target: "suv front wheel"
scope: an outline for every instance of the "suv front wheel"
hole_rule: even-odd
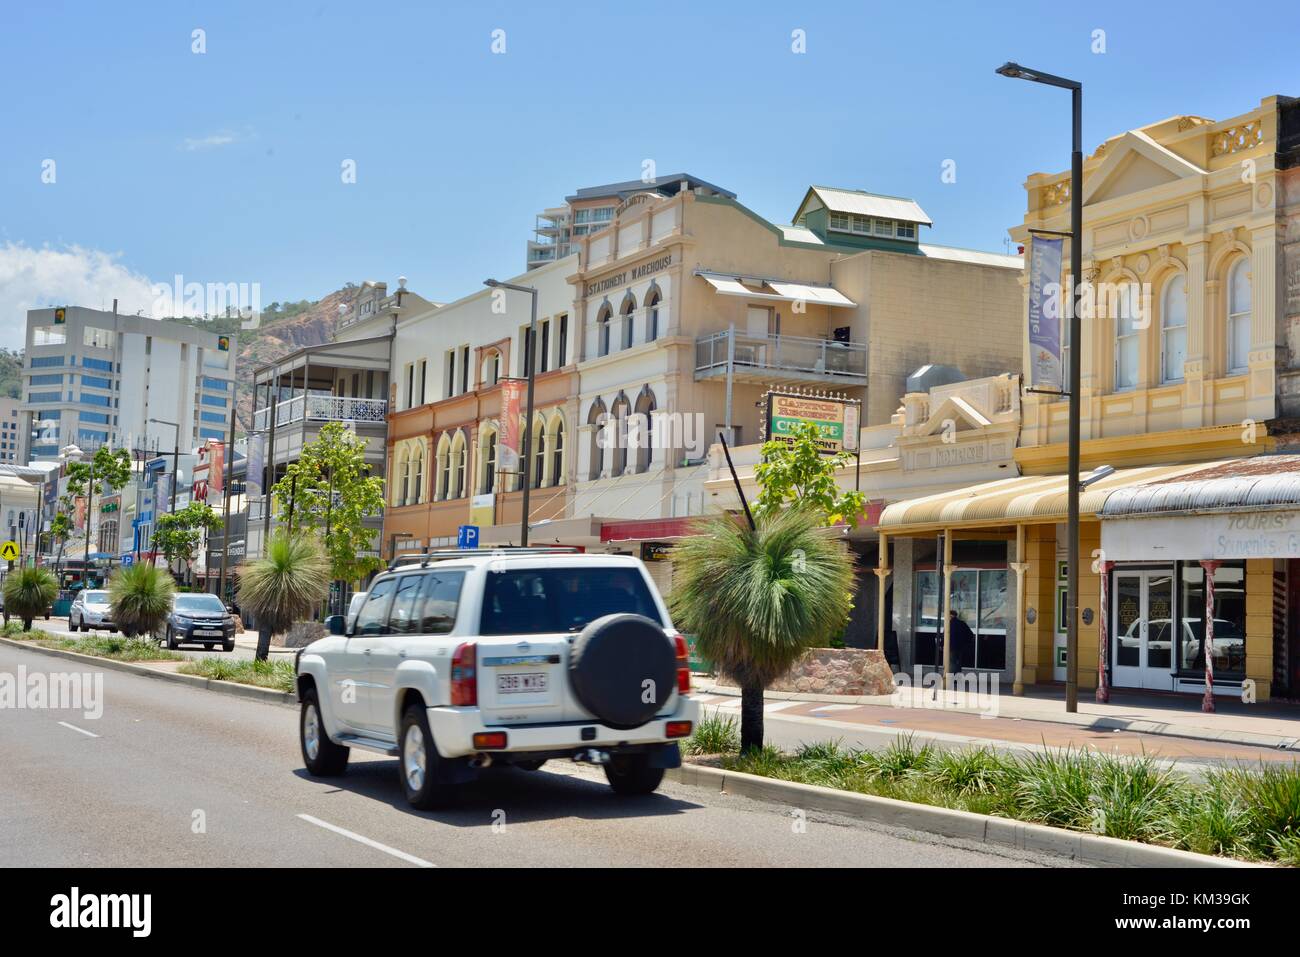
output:
[[[613,790],[619,795],[642,795],[654,792],[659,786],[664,775],[664,769],[660,767],[650,767],[650,754],[642,753],[614,754],[604,766],[605,775]]]
[[[399,771],[408,803],[419,810],[427,810],[447,805],[454,798],[454,785],[450,782],[446,764],[437,751],[429,727],[425,708],[418,704],[413,704],[405,710],[401,727],[399,754]]]

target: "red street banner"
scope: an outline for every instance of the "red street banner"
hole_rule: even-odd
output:
[[[519,379],[507,379],[502,384],[502,403],[500,421],[499,456],[499,469],[504,472],[518,472],[520,468],[520,429],[521,401],[526,382]]]

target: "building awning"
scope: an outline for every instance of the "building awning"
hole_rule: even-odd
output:
[[[1065,521],[1067,516],[1068,476],[1059,475],[1023,476],[1004,479],[962,489],[895,503],[885,508],[878,525],[879,530],[887,534],[909,534],[942,529]],[[1131,486],[1181,475],[1205,467],[1202,463],[1120,469],[1085,489],[1080,497],[1080,515],[1097,515],[1112,493]]]
[[[821,285],[780,280],[750,279],[751,286],[742,282],[743,277],[701,271],[696,273],[713,287],[721,295],[737,296],[750,299],[800,302],[833,307],[854,308],[857,304],[832,287]]]
[[[1100,514],[1103,519],[1193,512],[1300,508],[1300,454],[1278,454],[1228,460],[1199,468],[1189,473],[1122,489],[1108,498]]]
[[[600,538],[603,543],[612,542],[669,540],[689,537],[696,533],[695,529],[699,516],[678,518],[605,521],[601,527]]]

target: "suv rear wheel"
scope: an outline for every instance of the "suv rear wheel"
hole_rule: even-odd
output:
[[[305,766],[313,776],[324,777],[337,776],[344,773],[349,759],[349,749],[330,740],[325,730],[316,691],[313,687],[303,693],[300,717],[300,745]]]
[[[401,726],[399,754],[399,771],[408,803],[419,810],[427,810],[447,805],[454,798],[454,787],[449,780],[445,761],[439,755],[430,732],[425,708],[419,704],[412,704],[405,711]]]
[[[642,795],[654,792],[659,786],[664,775],[664,769],[650,766],[648,753],[614,754],[604,766],[605,775],[613,790],[619,795]]]

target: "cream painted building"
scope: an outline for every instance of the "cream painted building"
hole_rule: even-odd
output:
[[[1082,461],[1085,472],[1107,464],[1118,470],[1082,495],[1078,684],[1204,693],[1210,657],[1215,693],[1269,695],[1276,686],[1300,687],[1296,616],[1289,611],[1300,562],[1284,535],[1215,532],[1212,523],[1196,534],[1161,534],[1155,515],[1184,527],[1206,508],[1225,521],[1262,509],[1281,522],[1300,510],[1267,454],[1293,441],[1300,365],[1300,111],[1292,97],[1268,97],[1245,114],[1218,121],[1190,114],[1172,117],[1109,138],[1084,162],[1082,248],[1085,288],[1098,308],[1083,311],[1081,350]],[[1017,685],[1065,678],[1065,490],[1067,401],[1027,392],[1017,462],[1024,476],[891,506],[882,516],[879,530],[898,546],[902,539],[1016,540],[1024,594],[1015,614],[1025,636]],[[1035,231],[1069,230],[1069,171],[1029,176],[1026,217],[1010,234],[1027,245]],[[1020,328],[1027,330],[1028,276]]]

